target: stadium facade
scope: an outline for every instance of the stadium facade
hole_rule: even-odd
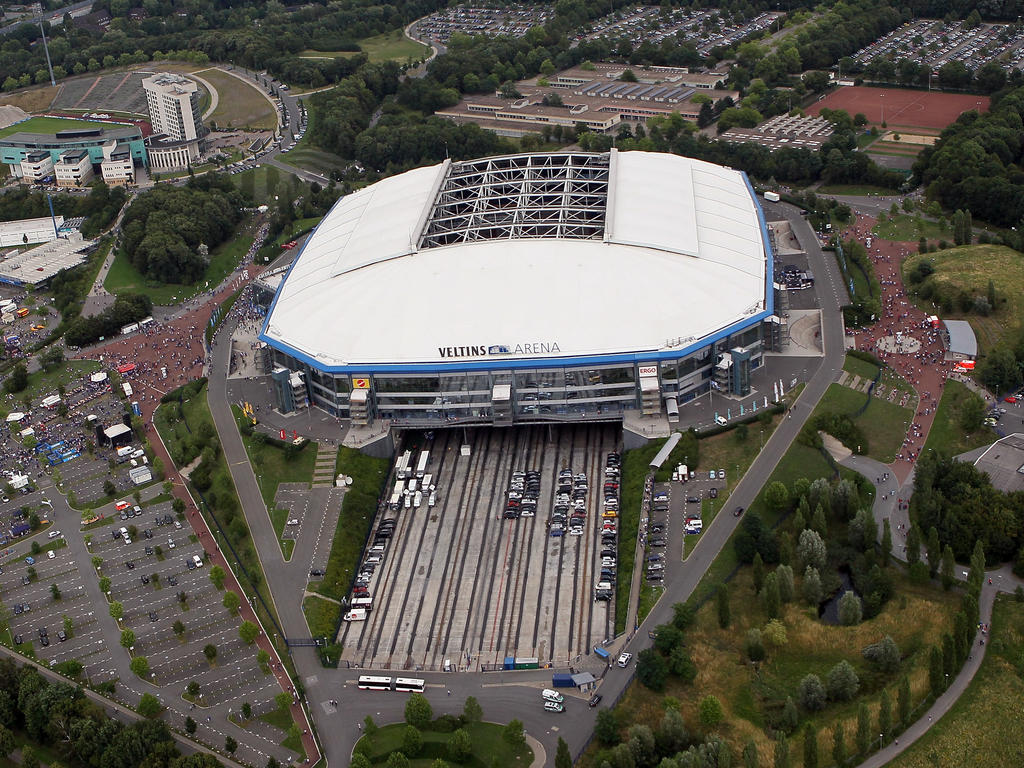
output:
[[[287,412],[311,405],[359,424],[382,418],[399,427],[621,419],[626,411],[674,416],[681,405],[713,389],[739,396],[750,393],[750,376],[761,364],[773,317],[772,253],[763,214],[744,173],[672,154],[612,151],[605,153],[561,152],[510,155],[424,167],[391,177],[340,199],[306,242],[274,293],[260,336],[271,350],[278,408]]]

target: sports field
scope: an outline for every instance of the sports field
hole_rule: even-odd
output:
[[[884,122],[890,128],[905,127],[941,129],[954,121],[961,113],[974,109],[984,112],[989,109],[989,98],[983,96],[898,89],[856,86],[839,88],[807,109],[807,114],[816,115],[824,108],[846,111],[852,116],[862,112],[870,124],[880,125]]]
[[[429,55],[430,51],[429,47],[406,37],[403,30],[399,29],[357,41],[361,51],[366,53],[370,62],[393,60],[404,61],[410,58],[416,60]],[[329,58],[354,56],[357,52],[350,51],[335,51],[323,52],[310,49],[300,52],[300,58]]]
[[[108,129],[118,127],[107,123],[103,123],[69,119],[42,117],[34,117],[22,122],[12,125],[0,130],[0,139],[15,133],[24,132],[46,134],[51,134],[59,131],[97,128]]]

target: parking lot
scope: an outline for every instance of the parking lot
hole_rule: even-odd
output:
[[[897,65],[904,60],[928,67],[930,71],[937,72],[943,65],[952,61],[962,62],[971,72],[991,61],[995,61],[1008,70],[1018,66],[1024,61],[1024,30],[1016,30],[1009,24],[982,24],[972,29],[959,21],[949,24],[939,20],[922,19],[909,22],[855,53],[853,59],[869,73],[884,73],[887,69],[879,63],[889,60]]]
[[[256,663],[256,652],[239,638],[238,621],[222,604],[224,592],[217,590],[210,579],[205,553],[187,524],[175,518],[169,501],[145,507],[140,514],[125,521],[119,520],[94,532],[91,553],[103,558],[102,574],[110,578],[110,599],[123,604],[122,628],[132,628],[136,638],[133,654],[147,657],[156,683],[179,695],[190,681],[199,681],[204,703],[208,706],[231,700],[257,702],[271,699],[279,689],[272,675],[264,675]],[[217,647],[216,666],[211,666],[202,652],[207,643]],[[186,627],[180,640],[173,627],[180,620]],[[122,526],[128,530],[131,544],[126,544],[120,532]],[[197,568],[195,557],[203,563]]]
[[[33,556],[22,555],[4,563],[0,581],[5,607],[10,611],[10,639],[23,652],[33,652],[38,659],[56,664],[73,659],[80,661],[89,680],[94,684],[116,678],[109,648],[103,641],[98,622],[97,607],[91,603],[83,587],[82,576],[59,539],[50,539],[43,533],[36,540],[43,545],[55,545],[53,559],[49,558],[45,551]],[[55,583],[61,596],[56,600],[50,588]],[[70,620],[70,632],[66,632],[65,616]],[[35,578],[30,578],[30,569],[34,569]]]
[[[445,45],[454,33],[491,36],[504,35],[522,37],[531,27],[544,25],[552,15],[551,9],[538,6],[529,6],[512,4],[494,8],[482,8],[462,5],[442,10],[421,19],[415,23],[413,30],[417,36],[427,37]]]
[[[454,669],[475,670],[501,664],[505,657],[537,658],[539,663],[570,664],[613,633],[615,602],[593,599],[600,563],[602,477],[607,453],[618,450],[618,430],[610,425],[440,431],[429,446],[436,505],[382,513],[396,519],[396,530],[368,586],[374,604],[365,621],[352,621],[342,628],[343,657],[356,666],[401,669],[442,669],[447,659]],[[549,536],[549,518],[554,505],[559,471],[565,469],[588,476],[584,535]],[[503,518],[512,472],[535,470],[540,473],[539,503],[534,517]],[[460,450],[468,444],[469,456]]]

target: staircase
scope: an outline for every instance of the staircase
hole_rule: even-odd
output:
[[[337,450],[334,446],[321,441],[318,445],[318,450],[313,474],[312,487],[333,487],[334,483],[337,454]]]

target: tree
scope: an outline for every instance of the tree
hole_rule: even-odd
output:
[[[197,729],[197,725],[196,721],[189,716],[187,716],[185,722],[185,730],[188,735],[194,735]]]
[[[857,749],[859,754],[863,755],[867,753],[870,747],[871,739],[871,726],[869,710],[865,702],[860,702],[858,709],[858,724],[856,738]]]
[[[790,494],[788,489],[785,484],[780,481],[774,481],[767,486],[764,495],[764,501],[773,512],[777,514],[781,514],[789,509],[790,501]]]
[[[770,620],[761,632],[762,637],[765,642],[776,648],[783,647],[787,642],[787,632],[785,626],[781,620],[777,619]]]
[[[828,696],[832,701],[847,701],[852,699],[859,689],[859,679],[852,665],[844,659],[839,662],[828,672],[826,680]]]
[[[664,690],[665,685],[668,674],[668,667],[664,657],[653,648],[647,648],[637,653],[637,678],[640,683],[652,690],[660,692]]]
[[[798,564],[802,567],[810,566],[820,571],[825,565],[827,557],[827,549],[819,533],[811,529],[806,529],[800,533],[796,552]]]
[[[143,656],[135,656],[130,663],[130,668],[132,672],[141,678],[147,677],[149,673],[149,667],[148,660]]]
[[[619,726],[616,714],[613,709],[600,709],[597,715],[594,732],[596,737],[600,743],[606,746],[613,746],[619,743],[620,739],[619,730]]]
[[[57,584],[53,582],[50,589],[51,595],[54,601],[59,601],[61,598],[61,593],[59,588]]]
[[[162,706],[159,700],[153,695],[147,692],[143,694],[137,707],[137,711],[144,717],[152,719],[158,716],[162,710]]]
[[[217,647],[213,644],[206,644],[203,649],[204,656],[206,657],[209,663],[213,664],[217,656]]]
[[[410,697],[406,704],[404,714],[407,724],[420,729],[426,728],[429,724],[433,716],[432,707],[424,696],[418,693],[413,693]]]
[[[881,544],[882,562],[883,567],[888,567],[892,553],[892,533],[889,518],[883,519],[883,528]]]
[[[674,754],[686,748],[688,740],[688,735],[684,721],[678,709],[668,707],[665,711],[658,731],[657,740],[662,752]]]
[[[225,739],[225,743],[224,747],[227,752],[232,755],[234,754],[238,747],[237,741],[231,736],[227,736]]]
[[[911,527],[907,534],[906,541],[906,554],[908,565],[912,566],[920,561],[921,537],[920,530],[915,522]]]
[[[899,722],[904,727],[909,724],[911,712],[911,690],[908,676],[904,675],[901,679],[898,691],[897,707]]]
[[[949,591],[955,582],[954,570],[955,564],[952,548],[947,544],[943,550],[941,564],[941,577],[943,589]]]
[[[761,632],[757,627],[748,630],[745,641],[745,652],[750,661],[755,662],[761,662],[765,657],[765,649]]]
[[[28,385],[28,371],[26,365],[22,362],[18,362],[14,367],[9,377],[4,383],[4,388],[11,393],[16,393],[24,391]]]
[[[847,760],[845,740],[845,733],[842,720],[836,722],[833,732],[833,744],[832,757],[835,764],[840,768],[844,766]]]
[[[774,570],[767,574],[762,592],[762,601],[766,615],[771,619],[775,619],[780,615],[781,603],[781,599],[778,576]]]
[[[744,768],[760,768],[760,761],[758,749],[755,741],[752,739],[745,744],[742,754],[743,764]]]
[[[718,621],[720,628],[724,629],[729,627],[731,620],[728,585],[721,583],[716,592],[716,604]]]
[[[943,667],[942,651],[934,645],[929,652],[929,678],[930,688],[933,696],[937,697],[943,693],[945,689],[945,679]]]
[[[881,642],[866,646],[862,651],[864,658],[876,666],[879,670],[888,674],[894,673],[899,667],[901,660],[901,652],[892,637],[887,635]]]
[[[106,497],[112,497],[116,495],[117,491],[116,487],[113,482],[108,479],[104,481],[103,486],[103,490]]]
[[[670,652],[668,660],[668,669],[671,674],[679,678],[684,682],[691,684],[696,677],[697,669],[684,645],[678,645]]]
[[[135,645],[136,637],[134,631],[130,629],[125,629],[121,631],[120,644],[123,648],[129,649]]]
[[[791,733],[795,731],[799,723],[799,714],[795,702],[791,696],[787,696],[782,713],[780,723],[783,730],[787,733]]]
[[[172,629],[176,635],[180,638],[185,634],[186,628],[184,624],[180,620],[176,620],[172,626]]]
[[[110,593],[111,582],[110,577],[104,576],[99,578],[99,587],[101,591],[105,594]]]
[[[239,595],[235,592],[229,590],[225,592],[222,603],[225,608],[227,608],[232,615],[237,615],[241,602]]]
[[[522,721],[513,718],[505,727],[502,734],[503,739],[510,745],[514,747],[519,747],[525,743],[525,739]]]
[[[200,684],[196,680],[190,681],[186,687],[186,692],[189,696],[194,697],[198,696],[200,689]]]
[[[765,571],[764,562],[759,552],[754,555],[752,566],[752,578],[755,594],[760,594],[764,583]]]
[[[808,565],[804,573],[802,589],[803,596],[808,605],[815,606],[820,605],[822,598],[822,586],[818,570]]]
[[[860,623],[863,613],[861,599],[850,589],[840,598],[838,611],[839,615],[840,623],[845,626],[853,626]]]
[[[243,719],[247,721],[252,719],[253,714],[251,702],[243,702],[241,710]]]
[[[260,633],[259,626],[250,621],[243,621],[239,628],[239,637],[248,645],[252,645],[258,637]]]
[[[13,752],[16,747],[16,743],[12,731],[8,728],[6,726],[0,725],[0,755],[7,757]]]
[[[773,768],[790,768],[790,758],[788,741],[785,734],[780,734],[774,746],[773,763]]]
[[[791,602],[794,598],[794,573],[791,566],[783,564],[778,566],[775,571],[778,581],[779,595],[782,602],[787,603]]]
[[[423,739],[420,731],[411,725],[407,725],[403,735],[401,751],[406,755],[413,758],[420,754],[423,744]]]
[[[883,735],[886,740],[890,738],[893,726],[893,719],[891,699],[888,690],[883,690],[881,694],[878,721],[879,732]]]
[[[372,741],[378,732],[379,728],[371,715],[366,715],[364,719],[363,731],[368,740]]]
[[[463,728],[458,728],[452,735],[448,742],[447,749],[448,756],[453,762],[460,763],[465,762],[470,756],[472,752],[472,743],[468,732]]]
[[[482,720],[483,715],[483,711],[477,699],[472,696],[468,696],[465,702],[463,712],[464,719],[468,722],[478,722]]]
[[[819,763],[818,756],[818,734],[812,723],[808,722],[805,726],[804,732],[803,753],[803,768],[818,768]]]
[[[724,716],[724,712],[721,703],[717,697],[713,695],[707,695],[700,700],[699,707],[699,718],[702,725],[706,728],[713,728],[721,722]]]
[[[555,760],[555,768],[572,768],[573,762],[572,757],[567,744],[562,737],[558,738]]]
[[[800,681],[799,688],[800,705],[805,709],[809,711],[819,711],[824,708],[827,699],[825,689],[819,677],[813,673],[809,673]]]
[[[22,749],[22,755],[21,764],[22,768],[40,768],[40,762],[35,749],[31,744],[26,744]]]
[[[224,582],[226,574],[222,568],[218,565],[213,565],[209,570],[209,578],[219,592],[223,588]]]
[[[123,615],[123,604],[117,601],[115,601],[110,604],[109,608],[109,612],[110,616],[116,620],[120,620]]]

